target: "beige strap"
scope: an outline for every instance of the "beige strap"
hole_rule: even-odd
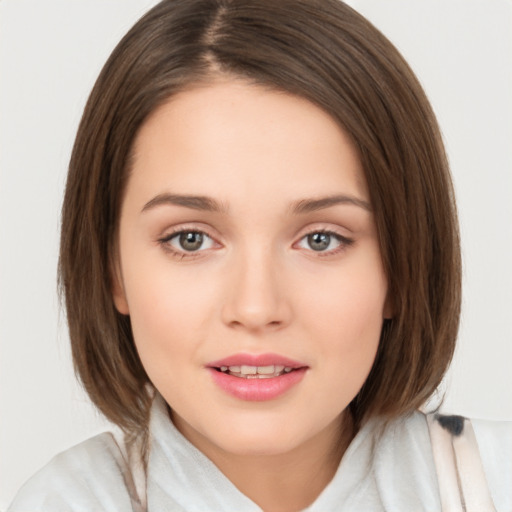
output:
[[[451,434],[440,425],[433,414],[428,414],[427,419],[429,429],[434,460],[436,468],[438,480],[442,511],[447,512],[464,512],[464,507],[459,486],[456,463],[452,443]]]
[[[489,489],[482,463],[475,434],[472,425],[470,421],[466,419],[463,433],[459,436],[453,436],[453,444],[462,491],[466,505],[466,512],[476,512],[485,511],[496,512]]]
[[[459,433],[441,425],[440,420],[444,417],[434,414],[428,414],[427,419],[431,440],[433,455],[437,473],[442,510],[444,512],[496,512],[489,489],[482,463],[477,442],[471,422],[466,419],[460,418],[462,428]]]

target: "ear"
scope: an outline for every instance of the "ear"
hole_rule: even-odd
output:
[[[120,314],[125,315],[129,315],[129,308],[125,292],[124,285],[120,268],[119,264],[117,262],[111,264],[111,288],[113,301],[116,308]]]

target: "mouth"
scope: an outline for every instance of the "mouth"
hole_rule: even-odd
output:
[[[304,364],[276,354],[263,354],[259,355],[245,354],[237,354],[208,364],[207,368],[211,373],[214,383],[223,391],[239,399],[253,401],[263,401],[277,398],[286,393],[300,383],[310,366]]]

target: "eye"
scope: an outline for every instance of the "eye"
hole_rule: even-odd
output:
[[[298,244],[298,247],[318,252],[326,252],[333,253],[345,246],[351,245],[354,241],[336,233],[328,231],[317,231],[308,234],[301,239]]]
[[[190,230],[185,230],[173,234],[161,240],[161,242],[168,244],[171,248],[180,252],[195,252],[212,248],[214,245],[213,239],[203,232]]]

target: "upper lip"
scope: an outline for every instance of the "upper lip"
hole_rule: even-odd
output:
[[[242,365],[259,367],[262,366],[278,365],[296,369],[306,367],[307,365],[278,354],[269,353],[257,354],[239,353],[241,354],[235,354],[219,360],[208,363],[206,366],[212,368],[216,368],[234,366],[242,366]]]

